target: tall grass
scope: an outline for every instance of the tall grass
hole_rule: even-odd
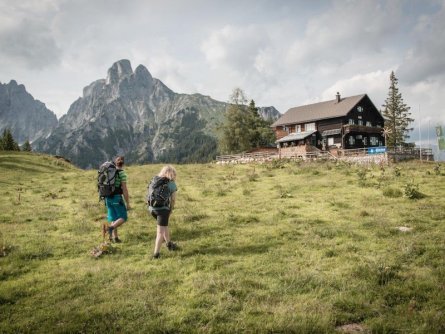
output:
[[[0,206],[0,332],[128,332],[217,333],[236,332],[259,333],[293,332],[298,333],[331,333],[344,325],[357,324],[366,330],[377,333],[443,333],[445,329],[445,176],[437,165],[409,163],[367,169],[333,162],[307,163],[284,161],[261,165],[178,165],[178,194],[177,207],[171,218],[171,235],[180,247],[180,251],[170,252],[163,246],[161,260],[151,260],[156,228],[154,221],[147,213],[144,203],[147,182],[160,170],[161,165],[127,166],[133,210],[129,211],[129,221],[119,230],[123,243],[114,245],[115,252],[96,259],[89,255],[91,249],[102,241],[100,227],[105,218],[103,203],[98,201],[95,185],[96,171],[82,171],[51,157],[33,154],[1,152],[0,157],[0,183],[4,193]],[[408,183],[423,196],[411,197],[405,195]]]

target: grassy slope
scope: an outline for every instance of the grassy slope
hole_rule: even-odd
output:
[[[395,176],[395,166],[387,167],[383,173],[378,167],[370,170],[331,163],[240,166],[194,165],[177,165],[179,190],[177,208],[171,219],[171,233],[182,249],[170,254],[163,247],[161,260],[150,260],[156,228],[153,219],[146,214],[144,203],[146,182],[160,169],[159,165],[131,166],[127,168],[133,209],[129,214],[129,222],[119,230],[124,243],[118,245],[115,253],[96,260],[89,255],[90,250],[101,242],[100,226],[105,217],[103,204],[98,203],[95,185],[96,171],[82,171],[56,159],[42,155],[0,152],[0,183],[4,193],[0,206],[0,270],[0,332],[333,332],[337,326],[358,322],[375,332],[404,332],[437,333],[445,331],[445,202],[445,165],[437,176],[431,164],[400,164],[401,176]],[[383,192],[395,194],[411,181],[420,185],[420,191],[428,196],[418,201],[403,197],[384,197]],[[397,226],[413,227],[412,232],[399,232]]]

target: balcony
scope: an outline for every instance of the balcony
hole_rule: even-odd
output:
[[[347,125],[343,125],[343,129],[344,129],[343,133],[345,134],[352,133],[361,133],[378,134],[382,134],[383,130],[383,128],[379,127],[372,127],[360,125],[345,124]]]

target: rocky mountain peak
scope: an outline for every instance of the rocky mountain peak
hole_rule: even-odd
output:
[[[135,75],[136,82],[142,84],[146,85],[147,84],[151,85],[153,81],[153,78],[148,70],[145,66],[141,65],[139,65],[136,69],[134,73]]]
[[[20,144],[27,140],[32,141],[38,138],[47,136],[51,131],[57,125],[58,121],[55,114],[46,108],[45,104],[39,101],[34,99],[32,95],[27,92],[24,84],[18,84],[15,80],[11,80],[8,85],[0,83],[0,133],[7,128],[11,129],[13,135],[16,141]]]
[[[107,77],[106,81],[106,84],[115,84],[119,83],[122,79],[129,76],[133,74],[133,72],[130,61],[126,59],[122,59],[114,63],[110,69],[109,68]]]

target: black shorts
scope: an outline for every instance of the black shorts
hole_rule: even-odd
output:
[[[163,209],[161,210],[153,210],[151,213],[153,217],[157,220],[157,225],[162,226],[168,226],[170,211],[171,210],[167,210]]]

